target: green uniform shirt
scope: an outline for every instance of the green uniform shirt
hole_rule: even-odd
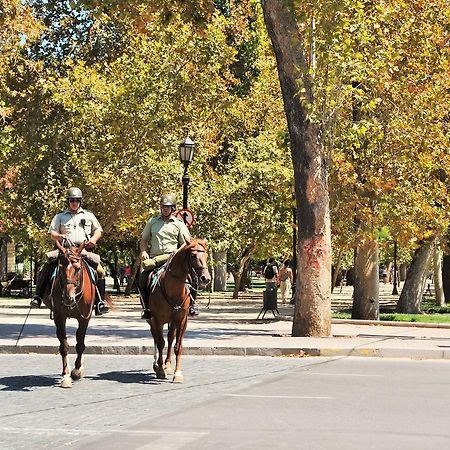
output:
[[[147,223],[143,231],[141,236],[150,246],[150,257],[171,253],[177,250],[178,246],[184,244],[186,241],[191,239],[190,233],[185,223],[176,217],[172,216],[165,222],[161,216],[157,216],[150,219]]]
[[[86,240],[91,238],[96,230],[103,231],[101,226],[94,214],[90,211],[79,208],[78,212],[72,212],[69,208],[55,215],[48,230],[49,234],[53,231],[57,233],[63,234],[67,233],[69,238],[75,245],[79,245]]]

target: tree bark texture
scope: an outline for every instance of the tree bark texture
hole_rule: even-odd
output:
[[[438,246],[436,246],[433,251],[433,273],[434,285],[435,297],[436,305],[440,306],[444,306],[445,302],[444,292],[443,288],[442,269],[442,252]]]
[[[408,265],[404,263],[400,265],[399,270],[399,277],[400,281],[404,281],[406,280]]]
[[[233,299],[237,299],[241,283],[241,279],[244,273],[247,269],[251,258],[255,250],[256,247],[253,243],[245,248],[241,256],[241,258],[238,271],[235,275],[235,285],[233,295]]]
[[[308,107],[313,101],[312,83],[309,74],[300,30],[295,19],[293,1],[265,0],[262,2],[266,26],[271,39],[277,62],[278,72],[290,136],[292,157],[294,169],[296,204],[299,234],[298,239],[298,259],[295,298],[295,308],[292,332],[293,336],[329,336],[331,332],[331,250],[328,175],[329,160],[322,144],[319,129],[308,117]],[[300,92],[299,85],[304,89]]]
[[[415,252],[413,259],[409,268],[405,282],[397,305],[396,311],[400,313],[413,314],[421,314],[421,304],[424,291],[425,283],[428,267],[428,263],[433,249],[434,239],[431,239],[424,242]]]
[[[341,269],[342,257],[343,253],[343,249],[341,248],[340,247],[337,258],[336,266],[334,272],[332,269],[332,277],[331,292],[333,292],[334,288],[335,288],[338,281],[339,280],[341,280],[341,273],[340,275]]]
[[[213,252],[214,280],[213,287],[215,292],[218,291],[226,291],[227,271],[227,254],[225,250],[221,252]]]
[[[357,247],[355,263],[354,296],[353,301],[352,318],[356,319],[371,320],[379,320],[379,275],[378,252],[378,242],[374,239],[368,239]]]
[[[442,272],[442,276],[443,286],[445,301],[446,303],[450,303],[450,254],[445,254],[443,257]]]

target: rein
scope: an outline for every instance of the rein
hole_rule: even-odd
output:
[[[89,313],[85,316],[80,309],[79,304],[82,298],[85,285],[85,276],[84,271],[90,271],[82,256],[75,254],[69,249],[65,252],[65,256],[71,264],[79,264],[80,268],[76,268],[79,272],[78,279],[74,278],[68,278],[63,282],[61,275],[60,269],[58,269],[59,274],[57,274],[58,279],[63,295],[66,293],[66,286],[73,285],[75,288],[75,301],[68,305],[63,301],[63,304],[71,310],[76,307],[83,319],[88,319],[91,317],[93,308],[95,301],[93,300],[90,305]],[[52,290],[53,292],[54,284],[53,282]],[[53,295],[52,297],[52,305],[53,303]]]
[[[166,274],[171,272],[172,268],[173,260],[175,257],[185,246],[181,246],[169,259],[166,264],[166,268],[163,273],[160,274],[157,283],[164,298],[170,307],[175,311],[179,311],[191,297],[190,290],[185,288],[184,288],[186,295],[179,305],[176,300],[169,297],[165,288],[164,283]],[[191,249],[188,249],[183,261],[187,268],[187,272],[184,279],[171,274],[173,278],[195,290],[196,290],[188,280],[189,275],[192,274],[195,279],[198,280],[197,270],[203,270],[207,268],[203,266],[194,267],[191,260],[193,252],[200,252],[205,253],[205,250],[189,248]]]

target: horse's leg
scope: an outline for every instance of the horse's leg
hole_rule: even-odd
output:
[[[84,376],[83,368],[82,363],[82,356],[85,349],[85,337],[87,329],[89,323],[89,319],[81,319],[81,317],[78,321],[79,325],[76,334],[76,338],[77,342],[76,346],[77,356],[75,363],[75,367],[73,369],[71,373],[71,378],[74,380],[78,380]]]
[[[172,321],[169,325],[168,334],[168,338],[167,355],[165,361],[164,367],[166,371],[166,373],[170,374],[173,373],[173,369],[171,363],[172,355],[173,343],[175,336],[176,327],[175,325],[175,321]]]
[[[63,369],[62,374],[61,387],[67,388],[72,386],[70,375],[69,376],[70,370],[68,360],[68,354],[69,346],[67,341],[66,330],[66,318],[59,314],[55,314],[54,321],[56,328],[56,334],[58,338],[60,343],[59,350],[62,360]]]
[[[176,331],[176,338],[175,349],[176,361],[175,370],[172,382],[175,383],[182,383],[184,380],[181,370],[182,343],[182,339],[187,326],[187,313],[179,325]]]
[[[165,379],[167,378],[163,363],[163,352],[165,343],[163,333],[163,324],[157,323],[156,319],[152,316],[151,323],[151,331],[154,339],[155,351],[155,359],[153,364],[153,368],[155,372],[158,379]],[[158,355],[156,355],[156,348],[158,352]]]

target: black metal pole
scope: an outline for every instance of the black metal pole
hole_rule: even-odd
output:
[[[30,261],[30,286],[29,297],[32,297],[33,295],[33,246],[31,243]]]
[[[394,265],[393,284],[393,288],[392,295],[398,295],[397,280],[397,243],[398,242],[394,241]]]
[[[188,163],[187,165],[186,163],[184,172],[182,177],[183,191],[183,209],[187,209],[188,207],[188,187],[190,179],[189,180],[188,169]],[[183,215],[183,219],[186,224],[187,222],[187,216],[185,212]]]

